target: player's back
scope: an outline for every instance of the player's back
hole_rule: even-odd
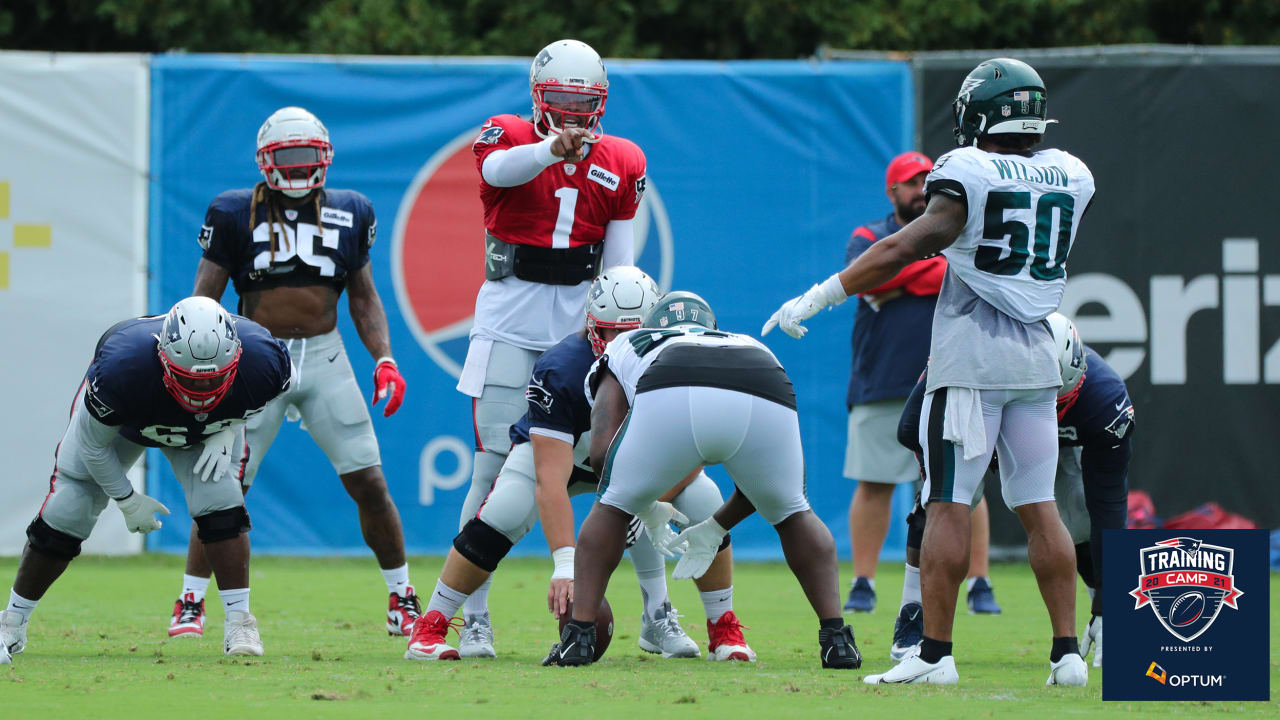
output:
[[[1060,418],[1060,445],[1078,445],[1094,443],[1113,445],[1121,441],[1132,432],[1135,416],[1134,407],[1122,378],[1091,348],[1086,345],[1084,349],[1087,362],[1086,373],[1074,402]]]

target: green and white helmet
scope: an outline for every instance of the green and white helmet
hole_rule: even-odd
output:
[[[685,291],[670,291],[661,297],[656,305],[646,315],[641,324],[643,328],[660,329],[683,325],[695,325],[714,330],[717,326],[714,312],[703,298],[693,292]]]
[[[1021,61],[1009,58],[996,58],[981,63],[966,76],[953,104],[955,121],[954,134],[958,146],[975,145],[980,137],[992,134],[1043,134],[1047,125],[1058,121],[1046,119],[1047,99],[1044,83],[1032,67]]]

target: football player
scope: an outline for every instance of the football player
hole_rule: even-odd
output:
[[[537,356],[583,326],[582,311],[590,283],[602,268],[634,264],[634,218],[645,188],[646,159],[638,146],[624,138],[603,134],[602,125],[609,85],[603,60],[592,48],[576,40],[559,40],[540,50],[530,67],[531,121],[508,113],[489,118],[473,145],[480,182],[485,228],[485,281],[478,292],[468,351],[457,389],[471,398],[476,442],[471,484],[460,515],[459,530],[474,517],[489,492],[510,448],[509,428],[526,410],[524,391]],[[467,625],[488,622],[488,581],[467,599],[463,611]]]
[[[595,618],[608,581],[620,558],[627,527],[633,516],[645,512],[674,482],[706,464],[723,464],[737,486],[731,500],[706,519],[681,533],[679,537],[661,536],[655,541],[667,548],[688,544],[674,577],[700,577],[708,569],[732,526],[755,510],[778,531],[786,558],[820,620],[821,666],[849,670],[862,663],[851,628],[844,624],[838,590],[838,570],[833,537],[809,507],[804,488],[804,468],[794,390],[784,370],[770,351],[749,336],[717,331],[714,311],[693,292],[666,293],[639,328],[612,339],[592,368],[587,383],[593,392],[591,465],[601,477],[598,497],[580,531],[574,570],[575,596],[571,621],[564,626],[554,663],[579,666],[593,661],[596,638]]]
[[[537,360],[526,392],[528,411],[509,431],[513,445],[490,495],[456,538],[430,601],[405,654],[408,659],[451,659],[494,656],[492,625],[473,622],[461,629],[459,648],[451,648],[445,640],[452,616],[470,594],[483,583],[512,548],[540,517],[554,564],[548,595],[548,608],[559,618],[573,599],[574,525],[569,496],[596,491],[596,476],[583,465],[590,442],[590,408],[584,385],[587,372],[608,341],[625,330],[638,327],[642,316],[656,304],[660,293],[652,279],[637,267],[623,266],[610,268],[593,282],[586,305],[586,328],[565,338]],[[667,596],[664,558],[647,538],[672,534],[665,524],[673,518],[682,523],[704,520],[723,503],[718,487],[705,474],[697,471],[664,497],[673,503],[656,503],[632,528],[630,551],[640,585],[644,611],[638,643],[643,650],[667,657],[698,657],[701,651],[682,628]],[[755,660],[732,608],[732,558],[727,535],[709,573],[697,581],[708,619],[709,658],[717,660]]]
[[[940,158],[926,179],[927,206],[923,215],[877,243],[845,269],[784,304],[765,324],[764,333],[776,325],[795,338],[804,335],[803,321],[820,310],[884,283],[912,261],[941,252],[949,263],[933,318],[929,380],[924,401],[920,434],[926,469],[924,498],[928,511],[921,566],[926,631],[920,651],[886,673],[867,677],[869,683],[958,683],[951,638],[957,592],[969,562],[970,502],[998,446],[1003,496],[1027,530],[1029,558],[1050,617],[1052,632],[1050,684],[1085,685],[1089,669],[1081,657],[1074,627],[1074,568],[1071,539],[1054,504],[1057,428],[1054,406],[1061,379],[1047,318],[1058,306],[1064,289],[1067,257],[1094,192],[1094,177],[1083,162],[1061,149],[1036,150],[1046,128],[1046,88],[1035,70],[1019,60],[999,58],[980,63],[964,80],[953,106],[957,148]]]
[[[0,615],[0,665],[11,662],[11,655],[24,651],[28,621],[39,600],[79,553],[109,499],[115,500],[131,532],[147,533],[162,527],[155,514],[170,514],[163,504],[135,489],[125,474],[147,447],[161,449],[183,489],[202,549],[219,576],[219,592],[225,609],[224,648],[226,655],[263,655],[263,647],[249,601],[250,522],[239,487],[245,459],[244,423],[291,386],[291,361],[286,347],[255,322],[230,315],[216,302],[200,296],[179,301],[166,315],[131,319],[115,324],[98,340],[93,360],[74,399],[69,426],[57,448],[48,496],[27,530],[27,541],[6,609]]]
[[[1085,633],[1082,658],[1093,648],[1093,667],[1102,667],[1102,530],[1125,528],[1127,505],[1127,476],[1135,422],[1134,407],[1121,377],[1091,348],[1081,342],[1073,323],[1059,312],[1048,317],[1054,337],[1062,381],[1057,400],[1060,447],[1054,491],[1060,514],[1075,544],[1077,571],[1092,595],[1091,618]],[[918,504],[908,518],[906,573],[899,615],[895,623],[891,657],[898,661],[918,647],[923,631],[919,574],[919,551],[925,523],[925,510]],[[897,432],[900,443],[920,456],[919,421],[927,379],[922,376],[909,397]],[[987,479],[994,478],[998,470],[988,469]]]
[[[410,581],[399,514],[386,487],[375,431],[336,325],[339,295],[348,290],[350,314],[362,342],[375,361],[373,404],[386,397],[384,416],[391,416],[401,405],[406,385],[392,356],[386,316],[372,277],[369,255],[376,233],[376,220],[370,199],[356,191],[327,188],[324,183],[334,154],[328,130],[315,115],[300,107],[285,107],[271,114],[258,131],[256,159],[264,179],[253,188],[226,191],[212,200],[198,239],[204,252],[197,269],[193,294],[220,300],[230,279],[240,297],[240,311],[286,341],[299,371],[291,390],[250,421],[246,430],[251,452],[242,485],[247,492],[285,418],[298,419],[326,455],[357,507],[364,539],[375,555],[390,595],[385,627],[391,635],[408,635],[420,609]],[[174,607],[168,634],[173,637],[200,637],[203,631],[203,600],[212,570],[195,541],[194,527],[180,596]]]

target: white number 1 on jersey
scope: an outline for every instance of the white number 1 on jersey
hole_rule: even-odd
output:
[[[579,189],[566,187],[556,190],[554,194],[560,201],[557,221],[553,232],[551,248],[556,249],[566,249],[570,247],[570,236],[573,226]]]

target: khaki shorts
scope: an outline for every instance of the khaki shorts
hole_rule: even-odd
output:
[[[899,484],[921,480],[919,466],[913,453],[897,441],[897,429],[905,404],[905,399],[891,399],[856,405],[849,414],[846,455],[843,473],[847,479],[884,484]]]

